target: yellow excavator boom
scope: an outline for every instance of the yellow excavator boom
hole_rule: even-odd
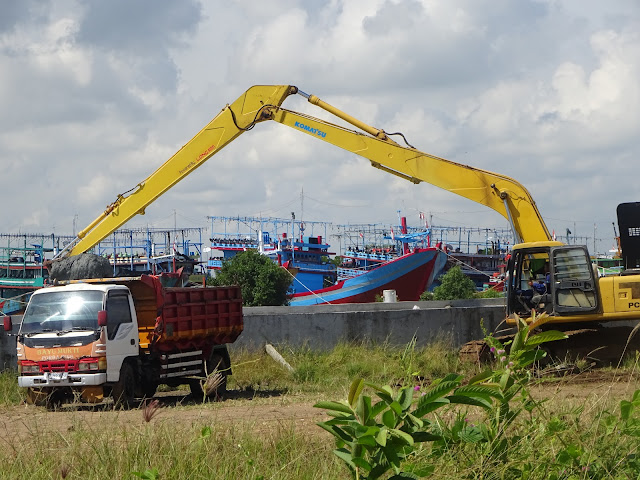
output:
[[[422,152],[409,145],[403,146],[391,139],[392,134],[368,125],[321,100],[314,95],[308,95],[294,86],[281,85],[277,86],[253,86],[233,103],[224,107],[218,115],[175,154],[147,178],[127,193],[121,195],[97,218],[78,234],[76,241],[69,245],[65,253],[70,256],[82,253],[90,249],[137,214],[144,214],[146,207],[244,132],[253,128],[257,123],[272,120],[368,159],[372,166],[415,183],[426,182],[492,208],[509,220],[518,242],[529,242],[550,240],[549,232],[529,192],[518,182],[506,176],[454,162]],[[309,101],[362,131],[351,130],[314,117],[282,108],[282,104],[288,96],[298,92]]]

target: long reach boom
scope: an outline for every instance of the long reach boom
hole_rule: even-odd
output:
[[[146,207],[244,132],[252,129],[258,123],[272,120],[369,159],[372,166],[415,183],[426,182],[484,205],[503,215],[510,223],[518,242],[548,241],[552,238],[529,192],[518,182],[506,176],[454,162],[422,152],[409,145],[402,146],[390,138],[392,134],[370,126],[326,103],[314,95],[309,95],[290,85],[268,86],[257,85],[250,88],[232,104],[225,106],[219,114],[175,154],[147,178],[127,193],[119,195],[100,216],[78,234],[76,240],[65,249],[68,256],[78,255],[90,249],[137,214],[144,214]],[[351,130],[308,115],[285,109],[280,106],[288,96],[296,93],[302,95],[311,103],[356,127],[359,130]]]

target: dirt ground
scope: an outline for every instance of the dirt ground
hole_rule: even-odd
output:
[[[275,391],[230,391],[224,400],[203,405],[186,392],[166,392],[155,395],[160,404],[160,410],[152,421],[200,428],[207,425],[227,424],[231,429],[240,422],[248,422],[255,430],[270,429],[285,424],[291,426],[301,433],[323,433],[314,423],[325,419],[324,411],[312,407],[314,403],[324,398],[305,395],[298,396]],[[109,428],[136,428],[144,424],[141,408],[125,411],[84,405],[64,406],[61,411],[49,412],[42,407],[21,405],[0,408],[0,438],[14,441],[38,432],[59,432],[63,434],[79,424],[94,425],[105,425]],[[547,379],[531,389],[535,398],[548,398],[551,405],[562,403],[568,407],[584,406],[588,409],[600,409],[607,405],[617,405],[622,399],[631,399],[634,391],[640,387],[640,375],[624,374],[602,370]]]

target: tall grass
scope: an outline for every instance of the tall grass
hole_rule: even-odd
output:
[[[18,387],[17,376],[17,371],[8,370],[0,373],[0,405],[15,405],[21,403],[25,396],[24,390]]]
[[[158,471],[162,479],[254,479],[261,478],[296,479],[304,478],[313,479],[340,478],[340,467],[330,457],[330,444],[321,436],[305,436],[293,428],[293,424],[286,422],[271,429],[261,429],[260,425],[244,422],[240,417],[236,423],[210,424],[203,426],[181,425],[173,421],[157,421],[147,424],[140,424],[141,419],[118,427],[110,426],[103,414],[96,414],[95,422],[84,419],[75,423],[73,428],[63,432],[29,423],[30,434],[0,450],[1,479],[123,479],[135,478],[132,472]]]
[[[459,363],[457,350],[449,339],[444,337],[426,346],[416,346],[414,342],[406,346],[400,346],[387,343],[378,344],[362,343],[342,343],[327,351],[314,351],[310,347],[292,348],[286,345],[277,346],[279,351],[294,369],[293,373],[286,372],[265,353],[240,349],[232,351],[234,364],[233,375],[230,379],[229,388],[284,391],[290,393],[318,393],[329,394],[343,391],[354,377],[361,377],[373,382],[398,384],[413,381],[413,377],[434,378],[449,372],[462,369],[471,371],[474,367],[469,365],[463,366]]]
[[[468,376],[477,373],[477,366],[459,364],[456,351],[446,339],[425,347],[364,344],[342,344],[329,351],[317,352],[309,348],[291,348],[281,344],[277,349],[295,369],[291,374],[262,352],[234,349],[232,353],[234,375],[230,379],[231,400],[220,403],[165,407],[147,424],[141,412],[95,411],[81,409],[64,413],[48,412],[43,408],[20,405],[24,395],[17,386],[16,373],[0,373],[0,424],[3,447],[0,451],[0,479],[125,479],[138,478],[132,472],[151,478],[157,470],[161,479],[279,479],[288,480],[349,478],[349,471],[330,453],[335,446],[328,434],[314,425],[315,420],[272,420],[267,409],[254,408],[260,403],[312,405],[318,399],[346,398],[349,385],[353,377],[362,377],[371,382],[395,386],[427,382],[454,370]],[[637,424],[622,421],[620,401],[629,400],[637,382],[637,358],[616,371],[608,371],[612,378],[626,376],[629,387],[622,398],[608,390],[590,392],[587,398],[567,399],[562,395],[563,385],[557,385],[558,395],[551,395],[533,415],[521,415],[509,438],[508,454],[499,462],[482,450],[481,445],[463,441],[442,445],[423,443],[407,462],[433,472],[431,479],[479,478],[579,479],[594,478],[638,478],[640,464],[640,417]],[[451,428],[456,419],[454,413],[445,413],[430,420],[444,429]],[[471,406],[464,414],[464,422],[473,422],[479,413]],[[229,406],[233,413],[227,418],[221,418]]]

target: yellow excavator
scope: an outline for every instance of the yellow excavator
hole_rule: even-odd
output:
[[[517,240],[509,258],[506,285],[507,323],[514,325],[516,315],[529,321],[533,311],[548,313],[553,328],[590,330],[600,339],[602,322],[636,320],[640,318],[640,273],[633,268],[618,276],[598,277],[585,246],[565,245],[552,239],[531,195],[520,183],[506,176],[454,162],[419,151],[407,142],[402,133],[390,133],[368,125],[325,102],[290,85],[258,85],[250,88],[233,103],[225,106],[217,116],[175,154],[146,179],[125,194],[119,195],[61,254],[71,256],[86,252],[134,216],[143,213],[147,206],[235,139],[261,122],[274,121],[368,159],[372,166],[416,184],[423,181],[457,194],[495,210],[507,219]],[[281,107],[287,96],[300,94],[312,104],[356,128],[351,129]],[[623,346],[627,340],[615,332],[613,343]],[[606,329],[609,335],[616,330]]]

